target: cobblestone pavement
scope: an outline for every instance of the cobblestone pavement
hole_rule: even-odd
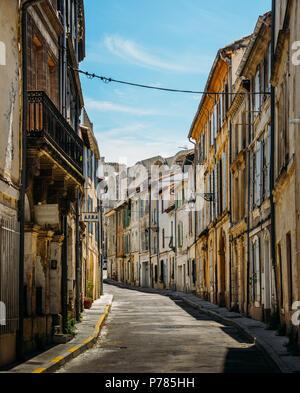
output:
[[[207,373],[238,373],[242,372],[255,373],[276,372],[260,350],[236,328],[219,323],[200,311],[175,298],[163,296],[158,294],[146,293],[105,285],[105,291],[114,295],[114,301],[110,313],[96,345],[91,349],[72,360],[57,372],[80,373]]]

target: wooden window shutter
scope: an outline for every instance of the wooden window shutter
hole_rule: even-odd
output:
[[[223,209],[225,210],[227,207],[227,162],[226,158],[227,158],[226,154],[226,150],[223,155]]]
[[[256,285],[256,293],[255,300],[259,302],[261,301],[261,272],[260,253],[260,239],[259,237],[256,243],[256,248],[255,252],[256,252],[255,260],[256,264],[255,269],[256,281],[255,279]]]
[[[258,146],[256,154],[256,182],[255,187],[256,191],[255,200],[257,206],[259,206],[261,203],[261,141],[259,141],[258,144]]]

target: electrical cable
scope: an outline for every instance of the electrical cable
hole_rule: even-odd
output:
[[[89,79],[93,79],[96,78],[101,80],[105,83],[107,84],[112,82],[127,85],[144,88],[148,89],[152,89],[161,91],[181,93],[198,94],[205,94],[224,95],[228,94],[229,95],[241,95],[258,94],[256,95],[263,94],[272,94],[269,92],[213,92],[199,91],[185,90],[166,88],[159,87],[129,82],[113,79],[114,78],[109,78],[92,73],[91,73],[71,67],[69,68],[72,68],[74,72],[80,73],[86,75]]]

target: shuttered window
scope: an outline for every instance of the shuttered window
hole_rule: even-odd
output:
[[[254,81],[254,93],[259,93],[260,91],[260,70],[258,66]],[[254,117],[256,117],[260,108],[260,94],[254,94]]]
[[[224,152],[223,157],[223,209],[224,211],[227,207],[227,157],[226,152]]]
[[[251,242],[250,253],[250,268],[251,286],[251,298],[254,303],[255,295],[255,283],[254,266],[254,261],[255,257],[254,248],[254,244],[255,243]]]
[[[255,202],[257,206],[260,206],[261,202],[261,195],[262,175],[262,144],[260,140],[258,143],[258,146],[256,154],[256,171],[255,178],[256,176],[255,183]]]
[[[215,166],[214,169],[214,187],[215,199],[215,203],[214,220],[217,217],[218,213],[218,196],[219,198],[218,189],[218,175],[217,166]]]
[[[261,300],[261,272],[260,253],[260,239],[259,237],[255,243],[255,301],[260,302]]]
[[[267,198],[270,197],[270,170],[271,152],[271,128],[272,127],[268,126],[267,137],[267,144],[266,151],[267,155],[266,160],[266,170],[265,189],[265,195]]]
[[[214,108],[214,128],[213,139],[213,143],[214,143],[217,133],[218,118],[217,113],[218,115],[217,105],[215,105]]]

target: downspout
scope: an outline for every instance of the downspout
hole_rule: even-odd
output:
[[[19,255],[19,325],[17,341],[17,356],[21,361],[24,357],[23,337],[24,335],[24,272],[25,240],[24,225],[25,227],[25,206],[26,184],[26,173],[27,139],[27,92],[28,88],[27,65],[27,11],[30,6],[39,3],[44,0],[28,0],[22,3],[22,85],[22,91],[23,95],[22,106],[22,120],[21,165],[21,180],[19,200],[19,213],[20,231],[19,248],[20,246]]]
[[[151,198],[151,182],[149,185],[149,182],[150,178],[148,174],[148,194],[149,198],[148,209],[148,216],[149,214],[148,220],[149,228],[148,233],[148,237],[149,255],[149,270],[150,268],[149,275],[150,283],[149,283],[153,289],[153,280],[151,254],[151,211],[152,207]]]
[[[62,325],[63,333],[66,333],[67,320],[68,314],[67,301],[68,303],[68,221],[66,212],[62,217],[63,225],[63,233],[64,237],[62,255],[62,266],[61,289],[62,313]],[[60,106],[62,115],[66,118],[66,80],[67,82],[66,73],[66,8],[66,4],[65,0],[62,0],[61,3],[62,23],[64,30],[60,40],[61,50],[61,76],[60,87],[61,101]]]
[[[229,240],[229,295],[230,307],[232,307],[232,243],[230,238]],[[223,61],[228,63],[229,67],[229,107],[231,106],[232,102],[232,62],[230,58],[228,57],[224,57],[220,51],[220,56]],[[229,218],[230,228],[232,225],[232,213],[231,206],[232,208],[231,199],[231,172],[229,169]],[[232,125],[230,120],[229,139],[229,162],[231,165],[232,155]]]
[[[279,313],[278,304],[278,283],[276,269],[276,242],[275,219],[275,212],[274,197],[273,193],[274,189],[274,176],[275,154],[275,95],[275,87],[271,84],[271,133],[270,137],[271,141],[270,173],[270,196],[271,218],[271,254],[272,264],[274,271],[275,289],[276,293],[275,308]],[[276,5],[276,1],[272,0],[272,10],[271,33],[271,70],[273,70],[275,61],[275,25],[276,17],[275,13]]]
[[[100,296],[104,295],[103,286],[103,262],[104,242],[103,219],[103,207],[101,198],[100,200],[99,200],[98,198],[99,219],[100,223],[98,223],[98,240],[97,238],[98,244],[98,254],[100,261]]]
[[[246,312],[248,316],[249,314],[249,296],[250,292],[249,291],[250,269],[250,207],[251,201],[250,194],[251,196],[250,187],[250,152],[249,145],[251,141],[251,96],[252,95],[248,94],[248,138],[247,161],[247,200],[248,198],[247,205],[247,283],[246,281],[247,289],[247,295]]]
[[[62,325],[63,333],[66,333],[67,318],[68,312],[67,308],[68,292],[68,267],[67,263],[68,255],[68,232],[67,215],[63,215],[62,217],[62,221],[63,233],[64,239],[62,249],[62,266],[61,289],[62,312]]]
[[[158,194],[156,203],[157,211],[157,222],[156,226],[157,230],[156,232],[157,246],[157,259],[158,267],[160,263],[160,259],[159,244],[159,213],[159,194]]]
[[[230,274],[229,281],[229,294],[230,306],[231,308],[232,294],[232,240],[230,235],[229,240],[229,276]],[[229,169],[229,216],[230,228],[232,227],[232,203],[231,174],[231,170]],[[232,124],[230,120],[229,139],[229,168],[231,164],[232,160]]]
[[[80,190],[78,187],[76,198],[76,205],[75,209],[76,215],[76,229],[75,227],[76,237],[75,253],[76,263],[76,287],[75,306],[76,321],[80,322],[81,306],[82,301],[81,298],[80,284],[81,282],[81,268],[80,245],[80,233],[79,226],[80,194]],[[75,132],[78,136],[79,132],[79,119],[80,105],[79,100],[76,94],[75,113]]]
[[[194,249],[195,257],[195,266],[198,267],[197,258],[197,232],[196,234],[197,227],[196,223],[197,215],[197,206],[195,206],[194,217],[194,245],[195,251]],[[193,162],[194,168],[193,174],[194,176],[194,191],[196,200],[197,202],[197,197],[196,195],[197,189],[196,185],[197,181],[197,176],[196,167],[197,169],[196,160],[196,143],[191,140],[191,137],[188,138],[190,143],[194,144],[194,152],[195,150],[194,157],[194,164]],[[196,277],[200,276],[199,277],[200,279],[199,282],[199,289],[201,285],[200,280],[201,280],[200,275],[200,268],[197,275],[197,270],[196,273]],[[197,291],[197,281],[196,283],[196,293]]]
[[[80,242],[79,221],[79,211],[80,195],[80,191],[78,187],[77,191],[76,210],[76,295],[75,300],[76,320],[80,322],[81,305],[81,301],[80,284],[81,280],[80,279],[81,266],[80,261],[81,263],[80,256]]]

